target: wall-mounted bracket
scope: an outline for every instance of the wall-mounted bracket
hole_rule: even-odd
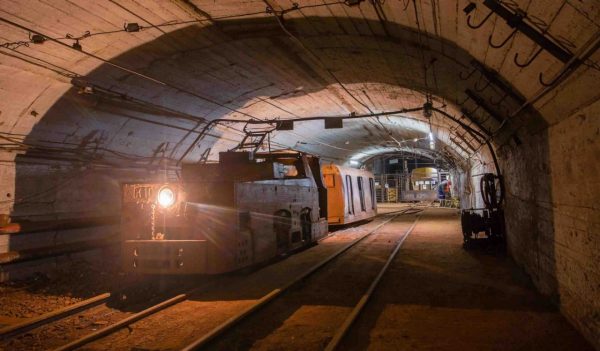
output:
[[[516,92],[500,79],[498,72],[495,71],[486,67],[482,64],[475,60],[471,60],[471,65],[477,70],[489,81],[497,87],[501,89],[504,93],[508,95],[520,104],[522,104],[525,102],[525,98]]]
[[[503,123],[505,119],[496,112],[490,105],[490,104],[481,97],[471,90],[469,89],[465,89],[465,94],[478,105],[488,114],[498,122]]]
[[[526,13],[519,9],[513,10],[503,5],[501,1],[497,0],[484,0],[483,4],[492,11],[485,17],[483,21],[474,26],[470,21],[471,18],[469,13],[474,10],[476,6],[471,6],[472,2],[464,11],[469,15],[467,24],[471,28],[476,29],[481,27],[489,18],[493,13],[504,19],[509,26],[515,30],[500,44],[492,44],[490,35],[489,41],[491,46],[496,48],[501,47],[508,42],[509,39],[515,36],[517,32],[520,32],[536,43],[539,47],[552,55],[562,62],[565,63],[571,60],[573,55],[570,51],[562,46],[548,35],[543,33],[534,26],[527,22],[531,22]],[[539,53],[539,52],[525,64],[527,65],[531,63]],[[465,10],[469,8],[468,12]]]
[[[484,127],[475,117],[471,115],[471,113],[464,108],[461,108],[461,112],[463,115],[465,117],[472,123],[476,125],[480,131],[482,131],[485,135],[485,136],[489,137],[491,136],[491,132]],[[482,142],[481,137],[476,135],[471,131],[467,129],[467,132],[476,140],[481,143]]]

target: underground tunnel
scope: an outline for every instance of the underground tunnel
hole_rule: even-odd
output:
[[[600,211],[595,200],[600,194],[600,63],[600,3],[593,0],[351,0],[339,1],[77,0],[0,0],[0,349],[121,349],[125,350],[202,349],[423,349],[600,350]]]

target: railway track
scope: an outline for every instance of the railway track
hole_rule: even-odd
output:
[[[91,308],[99,304],[108,302],[112,295],[111,293],[104,293],[93,297],[39,316],[31,318],[20,323],[12,325],[10,325],[0,329],[0,340],[2,340],[53,322],[62,318],[65,318],[74,314]]]
[[[398,242],[396,244],[393,251],[389,256],[386,262],[359,301],[352,310],[341,326],[337,329],[332,339],[326,347],[325,350],[330,351],[336,350],[343,338],[345,336],[352,325],[357,319],[369,300],[395,257],[406,239],[410,234],[416,225],[419,219],[418,215],[413,223]]]
[[[386,224],[398,216],[404,213],[410,213],[414,210],[410,208],[397,213],[393,214],[372,230],[357,239],[346,245],[314,266],[292,281],[280,288],[272,291],[268,294],[264,296],[251,306],[212,330],[201,338],[195,341],[188,347],[195,348],[200,347],[222,333],[272,300],[286,291],[290,288],[314,273],[339,256],[371,235]],[[189,298],[193,291],[188,293],[179,295],[163,303],[151,307],[112,325],[73,341],[54,350],[55,351],[63,351],[74,350],[96,340],[113,333],[120,329],[160,311],[175,304],[182,302]]]
[[[348,245],[337,253],[328,258],[307,272],[279,290],[275,290],[244,310],[186,346],[181,350],[186,351],[198,350],[205,348],[219,342],[218,338],[231,332],[238,323],[245,319],[249,319],[263,307],[272,302],[278,297],[291,288],[315,273],[320,269],[351,248],[355,247],[360,243],[397,217],[403,214],[415,214],[424,210],[422,209],[409,208],[404,210],[387,213],[390,218],[365,235]],[[324,350],[330,351],[335,350],[358,317],[366,305],[388,268],[400,249],[405,240],[415,227],[419,219],[418,215],[410,226],[396,243],[392,251],[385,262],[358,301],[346,318],[332,335],[331,339]],[[217,347],[217,349],[225,349],[228,347]]]
[[[115,314],[125,316],[116,322],[76,340],[78,341],[92,340],[124,327],[142,318],[183,300],[192,293],[201,289],[207,288],[210,283],[190,288],[183,285],[173,289],[168,289],[148,298],[150,301],[145,301],[140,297],[130,298],[126,296],[135,295],[141,291],[160,290],[156,282],[149,284],[147,280],[131,284],[117,291],[104,293],[79,302],[24,321],[18,324],[10,325],[0,329],[0,340],[3,344],[13,338],[30,331],[58,325],[68,323],[68,319],[77,314],[89,313],[94,318],[100,318]],[[151,302],[151,306],[133,314],[121,311],[140,306],[147,305]],[[58,348],[68,347],[71,343]],[[133,300],[129,302],[123,301],[126,299]],[[153,305],[151,301],[159,301]],[[0,343],[0,349],[4,346]],[[182,290],[186,292],[180,294]]]
[[[265,295],[249,307],[244,309],[218,326],[186,346],[184,350],[191,350],[200,348],[229,330],[241,321],[250,316],[294,286],[312,275],[350,249],[362,242],[398,216],[405,214],[414,214],[419,212],[423,209],[408,208],[392,213],[383,214],[379,217],[387,217],[371,230],[350,242],[291,281],[280,288],[276,289]],[[108,336],[141,320],[158,313],[163,310],[188,300],[190,296],[199,291],[209,289],[211,284],[207,284],[189,290],[150,306],[136,313],[131,314],[111,324],[87,334],[54,349],[56,351],[74,350],[88,344]],[[64,309],[52,312],[46,316],[41,316],[19,326],[11,326],[12,330],[6,330],[5,336],[0,333],[0,338],[13,336],[22,332],[47,325],[107,302],[111,294],[103,294]]]

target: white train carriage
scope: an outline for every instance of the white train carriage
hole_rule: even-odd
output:
[[[328,223],[331,225],[342,225],[373,218],[377,213],[377,206],[375,194],[375,187],[373,174],[369,171],[331,164],[322,166],[322,170],[324,182],[327,189],[328,217]]]

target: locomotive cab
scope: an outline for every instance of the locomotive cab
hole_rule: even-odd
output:
[[[302,153],[290,151],[269,153],[227,152],[220,153],[219,162],[212,164],[191,164],[182,166],[182,182],[162,184],[123,184],[122,228],[123,242],[123,267],[125,271],[152,274],[216,274],[236,270],[280,255],[309,244],[326,235],[327,231],[327,216],[319,204],[326,192],[322,182],[318,158]]]

